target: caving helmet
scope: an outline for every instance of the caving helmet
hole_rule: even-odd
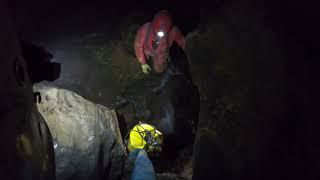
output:
[[[167,36],[171,30],[173,26],[173,21],[171,16],[167,10],[161,10],[155,15],[152,22],[152,26],[153,32],[156,38],[156,41],[159,42],[162,38]]]
[[[140,123],[136,125],[135,125],[132,129],[129,134],[128,144],[127,147],[129,152],[131,152],[136,149],[142,149],[146,150],[147,153],[152,152],[150,153],[157,152],[161,152],[162,150],[163,137],[161,132],[157,130],[154,126],[144,123]]]

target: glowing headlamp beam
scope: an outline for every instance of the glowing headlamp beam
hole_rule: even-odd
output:
[[[160,37],[163,37],[164,36],[164,32],[160,31],[156,34]]]

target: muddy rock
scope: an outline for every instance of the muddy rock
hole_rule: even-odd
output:
[[[45,84],[35,84],[33,90],[41,93],[42,99],[41,103],[36,105],[47,123],[52,134],[56,161],[56,175],[58,180],[77,179],[101,179],[103,178],[116,179],[120,177],[125,155],[125,151],[120,132],[117,118],[115,112],[101,105],[93,103],[83,98],[74,92]]]

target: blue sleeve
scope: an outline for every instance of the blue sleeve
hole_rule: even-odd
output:
[[[147,154],[144,149],[140,149],[132,152],[133,153],[137,153],[137,157],[136,158],[134,167],[133,172],[131,178],[133,180],[156,180],[155,173],[151,160],[148,158]],[[139,152],[134,152],[137,151]]]

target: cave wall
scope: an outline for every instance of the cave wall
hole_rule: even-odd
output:
[[[18,40],[15,27],[11,20],[8,10],[4,1],[0,1],[0,22],[1,26],[0,35],[0,85],[1,83],[0,94],[1,99],[0,108],[0,114],[1,128],[0,133],[1,137],[0,146],[0,179],[10,179],[15,180],[26,179],[31,180],[55,179],[55,167],[51,134],[44,120],[37,110],[36,106],[33,99],[32,85],[28,76],[28,71],[26,63],[21,54],[21,47]]]
[[[230,1],[222,3],[213,13],[207,13],[197,30],[189,35],[187,45],[187,50],[191,66],[191,71],[195,84],[199,87],[201,102],[201,109],[196,142],[194,148],[194,179],[239,179],[250,177],[258,179],[276,179],[294,177],[315,177],[311,170],[318,166],[311,157],[319,157],[315,154],[311,154],[311,149],[318,147],[315,142],[309,140],[317,134],[316,129],[309,126],[312,122],[317,124],[314,108],[316,102],[311,97],[319,97],[315,93],[311,94],[310,87],[318,85],[312,85],[310,68],[312,66],[306,57],[310,54],[298,39],[308,40],[300,29],[295,28],[289,21],[294,21],[289,18],[304,18],[313,17],[295,3],[288,4],[284,3],[266,2],[257,3],[252,1]],[[303,23],[308,28],[309,23]],[[290,36],[294,31],[296,36]],[[292,14],[300,11],[299,15]],[[310,129],[314,133],[307,133]]]

